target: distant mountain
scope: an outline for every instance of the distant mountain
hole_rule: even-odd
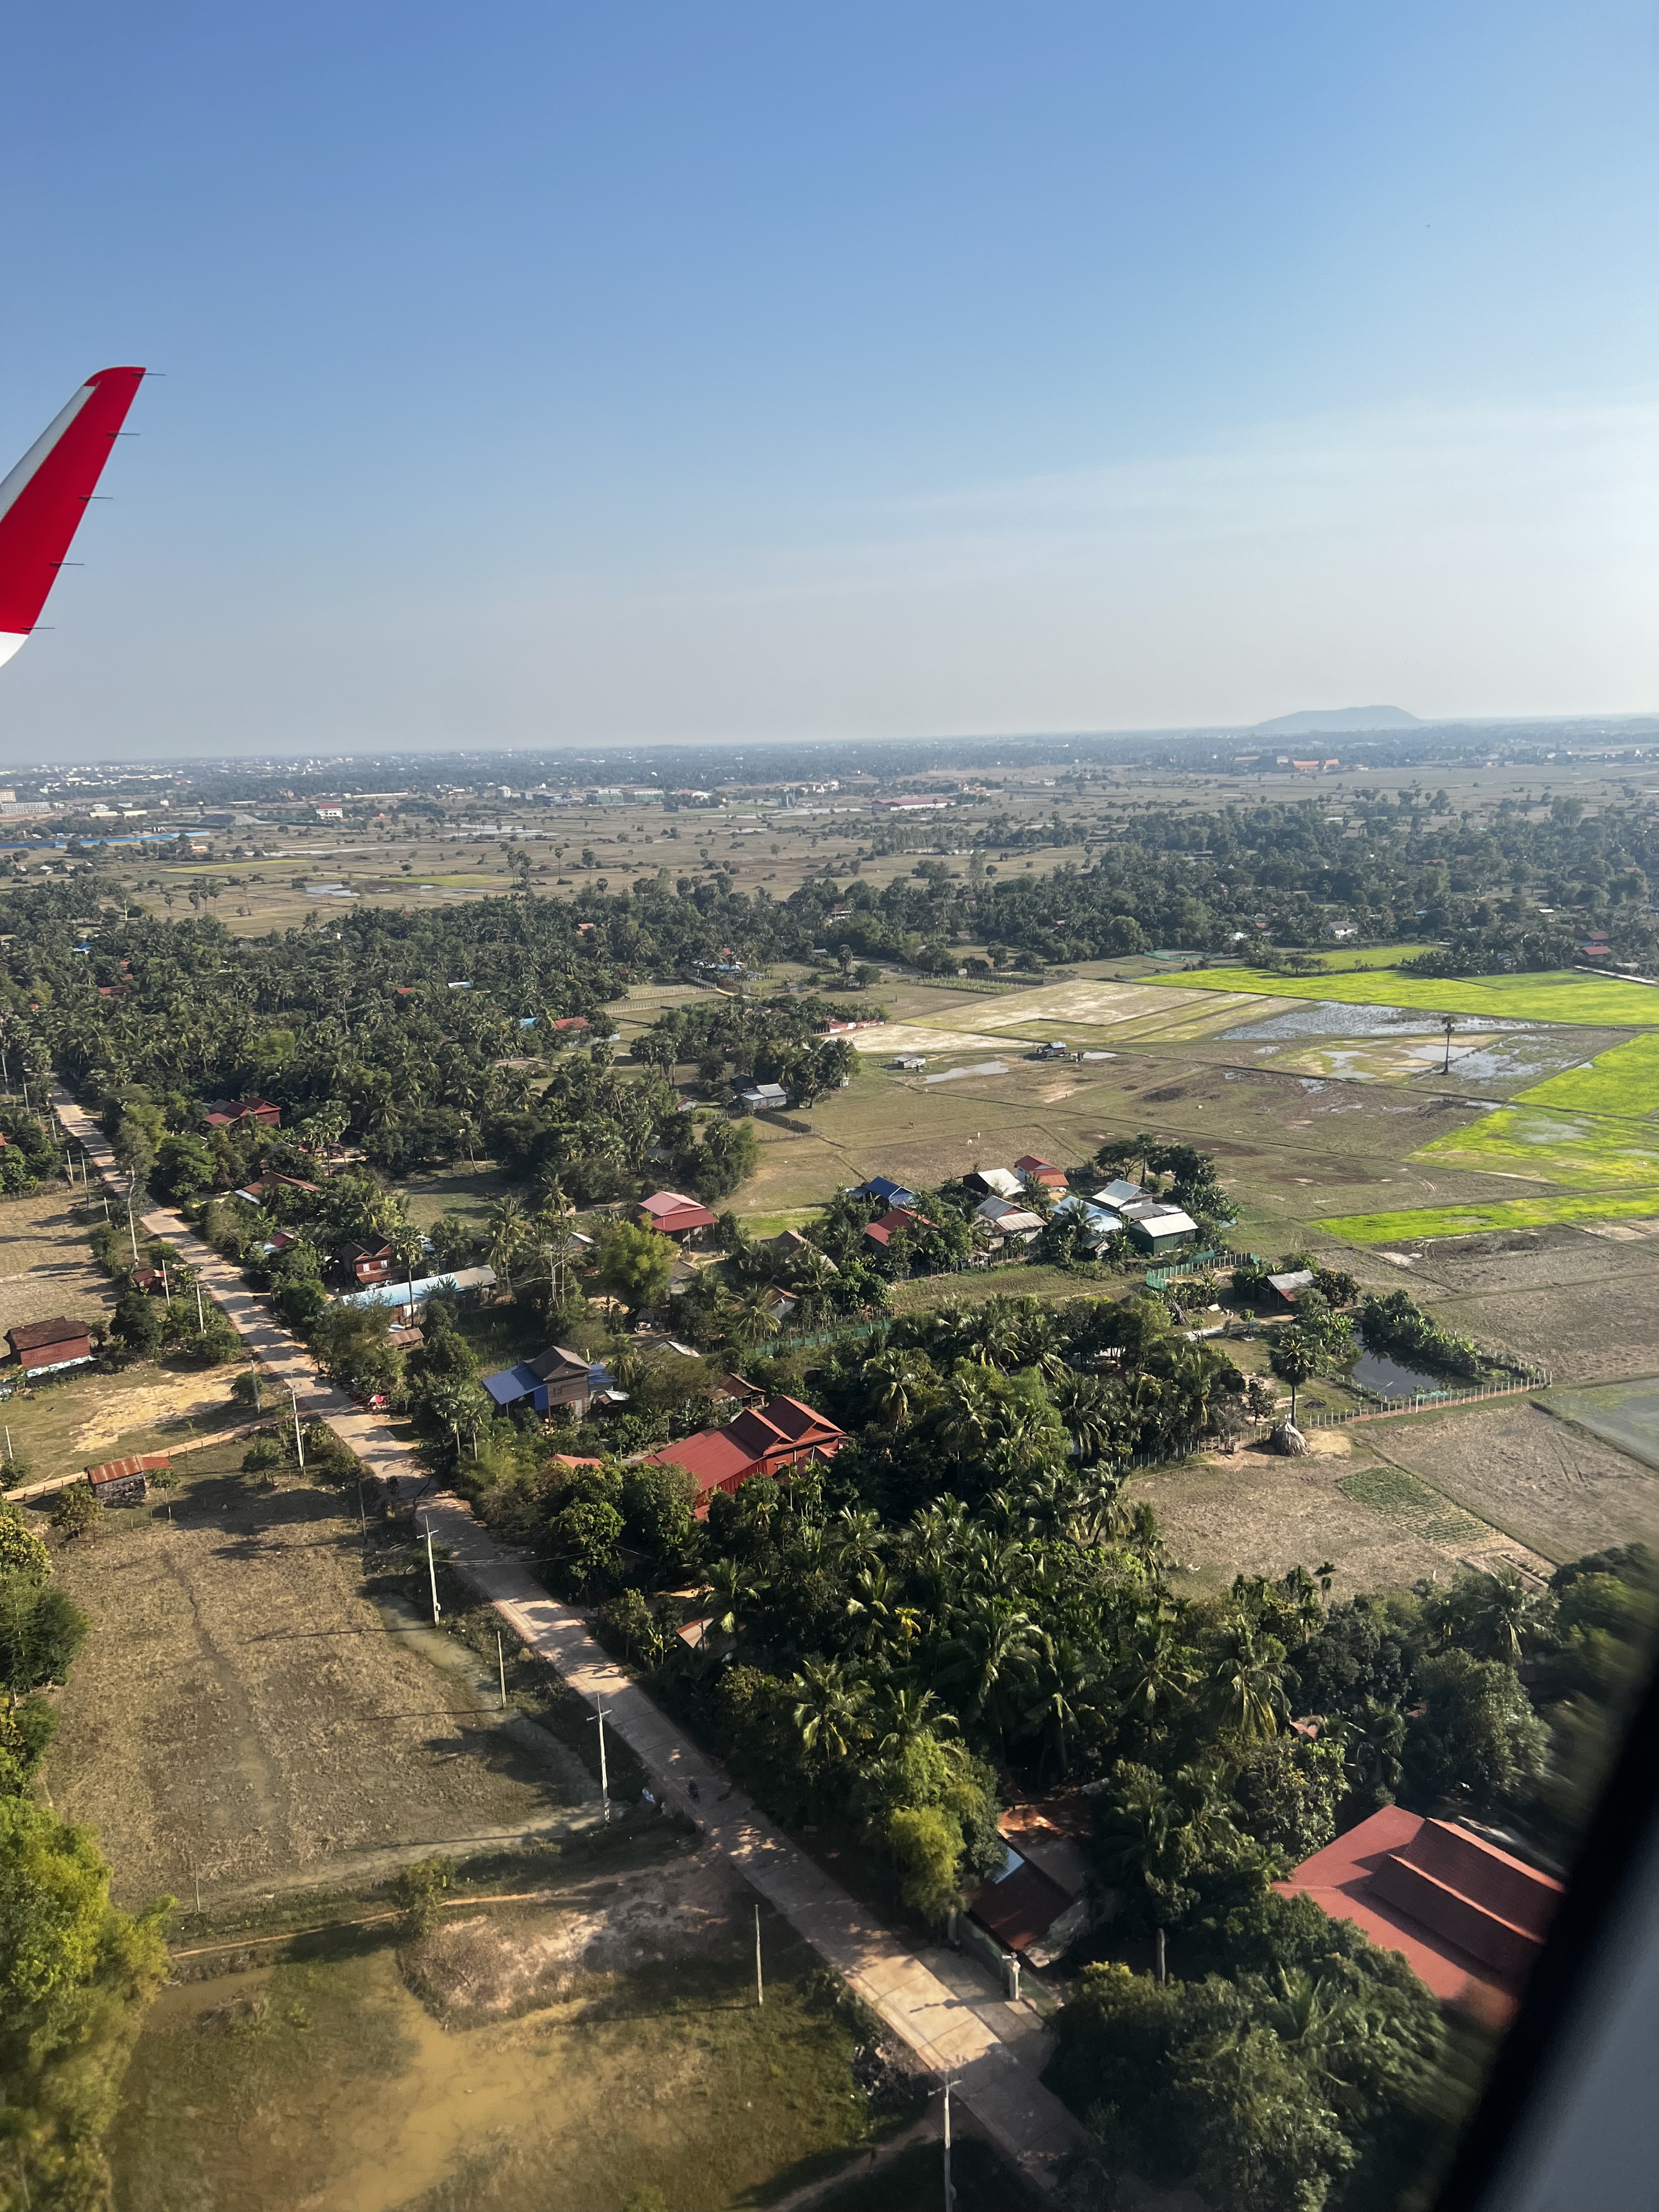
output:
[[[1425,726],[1418,717],[1394,706],[1380,705],[1329,710],[1309,710],[1294,713],[1253,726],[1252,734],[1291,736],[1392,730]]]

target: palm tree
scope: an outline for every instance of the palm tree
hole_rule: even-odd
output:
[[[753,1290],[732,1304],[724,1331],[733,1343],[744,1348],[755,1346],[777,1333],[781,1323],[768,1301],[770,1294],[766,1288]]]
[[[1049,1395],[1066,1426],[1070,1439],[1073,1455],[1085,1465],[1098,1458],[1109,1448],[1113,1431],[1113,1398],[1108,1388],[1098,1377],[1068,1374],[1054,1387]]]
[[[797,1699],[792,1715],[805,1752],[817,1754],[819,1766],[848,1759],[864,1732],[860,1714],[871,1694],[868,1684],[848,1677],[840,1662],[809,1659],[790,1683]]]
[[[960,1683],[966,1692],[969,1710],[1001,1737],[1008,1732],[1018,1712],[1020,1695],[1029,1693],[1039,1649],[1038,1632],[1030,1616],[1005,1598],[981,1601],[942,1647],[941,1681]]]
[[[1143,1616],[1135,1623],[1132,1641],[1121,1654],[1118,1680],[1123,1709],[1148,1726],[1164,1717],[1170,1706],[1179,1702],[1194,1679],[1194,1652],[1180,1641],[1173,1621],[1161,1610],[1150,1616]]]
[[[921,1735],[954,1736],[958,1731],[955,1717],[931,1690],[897,1684],[887,1689],[878,1720],[877,1754],[884,1759],[899,1755]]]
[[[922,1378],[905,1352],[889,1349],[866,1363],[863,1370],[872,1412],[896,1429],[908,1421]]]
[[[1213,1839],[1226,1832],[1228,1824],[1218,1797],[1217,1778],[1208,1770],[1188,1765],[1166,1779],[1146,1766],[1120,1764],[1097,1812],[1097,1833],[1103,1873],[1118,1886],[1138,1892],[1155,1929],[1157,1978],[1161,1985],[1166,1978],[1165,1931],[1168,1923],[1190,1903],[1193,1893],[1184,1882]]]
[[[1339,1724],[1346,1776],[1356,1795],[1370,1798],[1378,1806],[1392,1801],[1400,1784],[1406,1726],[1404,1716],[1396,1705],[1368,1698],[1357,1711]]]
[[[1262,1632],[1255,1623],[1242,1616],[1235,1618],[1218,1639],[1210,1684],[1211,1697],[1225,1729],[1249,1743],[1274,1735],[1286,1710],[1283,1683],[1285,1649],[1277,1638]]]
[[[1269,1360],[1275,1376],[1290,1385],[1291,1395],[1288,1425],[1295,1427],[1297,1393],[1300,1387],[1322,1370],[1325,1360],[1322,1347],[1306,1332],[1290,1323],[1274,1330],[1270,1340]]]
[[[530,1220],[521,1202],[511,1194],[503,1194],[492,1204],[487,1218],[489,1235],[489,1264],[511,1292],[511,1270],[514,1263],[530,1231]]]

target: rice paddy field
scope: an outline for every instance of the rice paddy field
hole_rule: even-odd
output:
[[[1556,1075],[1521,1095],[1519,1103],[1584,1113],[1647,1119],[1659,1115],[1659,1035],[1649,1034],[1634,1038],[1598,1056],[1593,1061]]]
[[[1559,970],[1480,978],[1431,979],[1385,968],[1316,977],[1291,976],[1279,970],[1227,968],[1192,970],[1167,979],[1170,987],[1298,998],[1316,997],[1340,1003],[1389,1006],[1549,1023],[1659,1027],[1659,991],[1613,977]]]

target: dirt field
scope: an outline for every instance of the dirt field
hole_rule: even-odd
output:
[[[46,1774],[52,1801],[63,1815],[98,1827],[123,1900],[147,1898],[166,1887],[190,1900],[199,1873],[204,1899],[356,1877],[380,1854],[564,1825],[587,1794],[585,1776],[523,1748],[493,1718],[494,1698],[476,1686],[478,1668],[436,1669],[359,1592],[364,1545],[340,1495],[291,1480],[275,1489],[234,1472],[241,1446],[204,1453],[167,1505],[111,1513],[100,1534],[60,1548],[59,1570],[66,1590],[90,1616],[94,1630],[58,1702],[60,1729]]]
[[[1279,1577],[1298,1563],[1311,1571],[1328,1560],[1336,1568],[1334,1586],[1340,1595],[1409,1586],[1425,1578],[1448,1579],[1467,1563],[1513,1563],[1547,1575],[1547,1564],[1503,1530],[1475,1517],[1431,1480],[1409,1475],[1372,1440],[1386,1430],[1392,1455],[1397,1432],[1410,1424],[1387,1422],[1311,1432],[1310,1455],[1289,1460],[1259,1447],[1133,1477],[1131,1492],[1156,1510],[1171,1558],[1202,1587],[1225,1589],[1237,1573]]]
[[[1631,1383],[1550,1392],[1545,1402],[1553,1414],[1640,1461],[1644,1466],[1659,1473],[1659,1378],[1647,1378]]]
[[[615,2212],[636,2187],[656,2185],[678,2212],[712,2212],[769,2202],[801,2182],[836,2172],[869,2127],[850,2069],[854,2038],[820,1995],[811,1953],[763,1907],[767,2002],[753,2003],[753,1895],[720,1869],[664,1841],[653,1863],[547,1896],[540,1905],[456,1911],[433,1936],[400,1954],[386,1932],[313,1960],[171,1987],[155,2002],[137,2048],[111,2146],[118,2212],[173,2212],[180,2205],[240,2212],[303,2205],[316,2212]],[[411,1993],[410,1982],[442,2007],[441,2021]]]
[[[1551,1368],[1558,1382],[1595,1382],[1621,1380],[1651,1374],[1659,1364],[1659,1266],[1650,1262],[1613,1281],[1594,1276],[1556,1286],[1449,1299],[1436,1304],[1435,1315],[1445,1326],[1505,1346]],[[1646,1253],[1659,1260],[1653,1245],[1613,1248]]]
[[[77,1200],[72,1203],[65,1186],[56,1186],[27,1196],[0,1200],[0,1334],[25,1322],[66,1316],[88,1321],[105,1316],[115,1301],[110,1279],[94,1264],[87,1241],[85,1216]]]
[[[15,1395],[3,1407],[3,1418],[15,1454],[36,1480],[76,1472],[89,1464],[132,1452],[176,1449],[246,1418],[228,1395],[236,1365],[210,1370],[170,1369],[144,1364],[116,1375],[82,1370]]]
[[[1556,1565],[1615,1542],[1659,1540],[1659,1477],[1609,1444],[1597,1441],[1522,1399],[1462,1408],[1437,1417],[1366,1425],[1367,1446],[1373,1453],[1427,1480],[1458,1504]]]

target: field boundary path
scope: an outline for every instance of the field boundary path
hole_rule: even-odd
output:
[[[945,1950],[919,1958],[791,1841],[705,1756],[698,1753],[640,1686],[595,1643],[579,1613],[552,1597],[516,1555],[481,1528],[464,1499],[443,1491],[422,1497],[419,1513],[449,1550],[454,1567],[531,1650],[589,1701],[604,1700],[607,1723],[622,1737],[659,1790],[792,1925],[932,2072],[951,2075],[972,2116],[1018,2171],[1042,2187],[1052,2185],[1054,2160],[1084,2140],[1079,2124],[1038,2077],[1051,2046],[1035,2007],[987,1995],[972,1972]],[[307,1415],[324,1421],[379,1480],[427,1479],[412,1444],[317,1375],[311,1359],[231,1267],[169,1209],[144,1214],[143,1229],[175,1244],[265,1370]],[[65,1093],[53,1090],[57,1117],[112,1188],[125,1195],[125,1179],[100,1127]]]

